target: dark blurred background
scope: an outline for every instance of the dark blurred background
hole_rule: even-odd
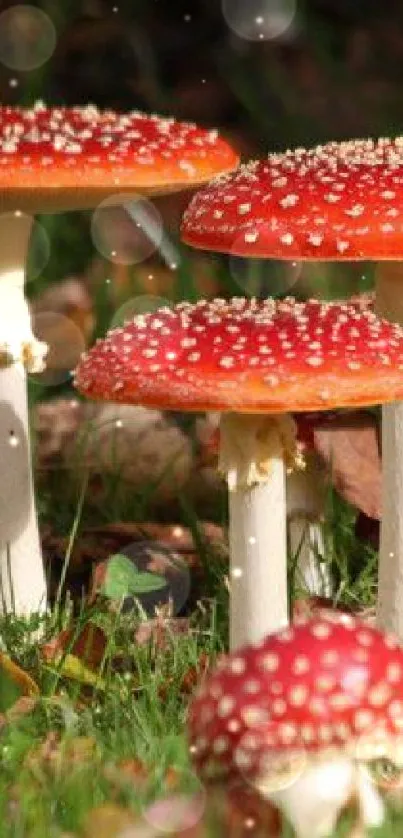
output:
[[[2,103],[30,105],[39,98],[51,103],[78,104],[90,103],[121,110],[137,108],[220,127],[245,158],[278,149],[356,136],[375,136],[399,133],[403,125],[403,5],[390,0],[380,3],[375,0],[178,0],[42,0],[24,5],[1,0],[0,5],[0,94]],[[46,265],[29,285],[31,295],[52,281],[86,270],[95,253],[88,231],[88,216],[74,214],[68,218],[43,222],[51,234],[52,246]],[[160,202],[163,221],[175,236],[181,213],[189,198],[188,194]],[[193,296],[205,288],[196,281],[192,293],[182,278],[179,296]],[[38,67],[26,69],[32,54],[37,58]],[[240,284],[227,288],[233,293]],[[37,11],[44,13],[38,23]]]

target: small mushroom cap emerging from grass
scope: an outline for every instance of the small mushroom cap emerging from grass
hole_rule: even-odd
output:
[[[244,164],[233,174],[224,176],[202,190],[194,197],[185,213],[182,232],[184,240],[193,246],[209,250],[228,252],[238,256],[298,260],[356,260],[401,259],[403,251],[403,137],[394,139],[354,140],[338,143],[333,142],[310,149],[299,148],[281,153],[272,153],[265,159]]]
[[[222,660],[202,684],[191,705],[188,718],[190,749],[198,772],[205,781],[226,783],[239,775],[265,798],[277,804],[292,822],[297,838],[317,838],[332,834],[343,807],[356,797],[362,823],[366,826],[380,826],[384,818],[384,806],[366,765],[386,758],[401,766],[403,762],[403,652],[396,639],[347,614],[325,611],[314,618],[304,620],[266,638],[260,643],[242,648]]]

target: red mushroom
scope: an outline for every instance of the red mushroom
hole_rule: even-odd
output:
[[[294,299],[257,301],[237,298],[231,300],[201,301],[195,305],[184,303],[136,317],[121,328],[112,331],[83,357],[76,371],[75,386],[89,398],[147,405],[170,410],[222,411],[220,468],[227,476],[229,486],[231,571],[230,642],[232,648],[258,639],[288,622],[285,478],[286,466],[301,465],[291,412],[370,404],[396,399],[403,391],[403,331],[397,326],[378,320],[372,311],[352,305],[317,302],[298,303]],[[385,375],[384,357],[388,358],[388,379]]]
[[[227,176],[196,195],[185,214],[182,238],[193,246],[245,256],[298,260],[383,260],[376,273],[376,312],[393,322],[403,323],[402,265],[392,261],[403,259],[403,137],[330,143],[307,150],[302,148],[279,154],[270,154],[267,159],[242,166],[234,176]],[[382,433],[383,472],[381,533],[378,592],[378,623],[403,635],[403,404],[392,404],[383,409]]]
[[[325,611],[312,619],[302,620],[287,629],[266,638],[259,644],[246,647],[223,659],[202,684],[190,707],[188,725],[191,752],[198,772],[208,782],[226,782],[239,774],[284,812],[293,825],[298,838],[320,838],[332,832],[342,809],[352,797],[357,797],[361,818],[366,826],[379,826],[383,821],[384,807],[368,771],[368,764],[382,758],[403,766],[403,652],[396,639],[347,614]]]
[[[24,295],[25,265],[33,214],[92,207],[107,196],[116,196],[116,201],[123,201],[122,194],[135,193],[153,195],[195,186],[237,165],[237,156],[215,131],[205,130],[169,119],[137,113],[117,114],[111,111],[100,111],[93,106],[81,108],[46,107],[40,103],[29,109],[0,106],[0,326],[1,402],[0,411],[0,461],[3,487],[0,493],[0,580],[4,607],[24,614],[38,610],[46,604],[46,588],[37,528],[30,461],[25,369],[39,372],[44,365],[45,345],[35,340],[32,332],[28,305]]]

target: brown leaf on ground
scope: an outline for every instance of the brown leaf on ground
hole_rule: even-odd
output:
[[[13,661],[9,656],[2,652],[0,652],[0,679],[2,676],[2,672],[17,684],[24,696],[35,696],[39,695],[39,687],[29,674]]]
[[[47,662],[56,660],[67,651],[71,654],[78,658],[87,666],[95,670],[100,666],[104,658],[107,642],[107,638],[104,631],[93,623],[88,622],[81,631],[77,631],[77,628],[66,629],[62,631],[50,641],[42,645],[41,652]]]
[[[76,541],[71,552],[69,564],[69,571],[74,572],[83,570],[91,571],[92,563],[104,560],[116,551],[116,540],[111,536],[104,539],[100,539],[93,535],[80,534],[80,537]],[[48,529],[42,532],[42,543],[44,552],[47,559],[58,564],[62,564],[64,560],[68,546],[69,538],[56,535]]]
[[[87,528],[81,532],[73,547],[70,559],[69,567],[77,569],[90,568],[92,562],[102,561],[111,555],[121,551],[129,544],[136,541],[158,541],[159,545],[168,550],[173,550],[185,559],[189,567],[200,565],[195,544],[190,530],[178,524],[138,523],[117,522],[109,525]],[[62,563],[68,546],[69,538],[56,535],[48,528],[44,528],[42,532],[42,542],[44,551],[47,557],[57,559]],[[218,555],[224,555],[226,550],[225,537],[222,528],[217,525],[207,522],[200,525],[201,536],[207,546],[211,546]]]
[[[313,430],[315,449],[328,467],[333,485],[343,498],[370,517],[380,519],[381,515],[381,462],[376,419],[369,413],[362,411],[352,411],[347,414],[336,415],[321,426],[319,419]]]
[[[113,537],[116,541],[117,546],[122,547],[130,541],[149,539],[155,541],[168,549],[173,549],[177,552],[189,555],[191,561],[196,549],[191,531],[181,525],[175,524],[144,523],[118,522],[100,527],[89,528],[84,532],[90,536],[101,537]],[[223,529],[219,526],[209,522],[203,522],[199,524],[201,536],[206,542],[213,545],[222,546],[224,542],[224,536]]]

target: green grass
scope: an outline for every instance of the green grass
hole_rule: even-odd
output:
[[[66,677],[62,659],[56,664],[47,664],[40,651],[35,620],[31,628],[11,616],[0,627],[2,649],[35,679],[40,689],[40,697],[34,710],[11,723],[6,723],[0,733],[1,772],[0,777],[0,835],[5,838],[39,838],[69,834],[87,837],[92,834],[88,822],[92,809],[105,804],[123,807],[142,823],[142,812],[150,802],[174,791],[195,792],[200,787],[191,767],[185,734],[186,715],[190,695],[183,691],[183,679],[190,668],[197,667],[202,652],[213,658],[226,647],[228,598],[221,565],[207,554],[199,537],[197,515],[183,500],[183,523],[191,527],[205,568],[202,601],[191,616],[191,630],[183,636],[170,635],[165,649],[159,650],[152,646],[139,646],[134,639],[141,616],[136,610],[124,615],[101,604],[90,610],[84,605],[76,619],[77,633],[89,619],[105,629],[108,643],[99,674],[102,681],[98,687],[84,686],[80,679]],[[337,576],[340,601],[355,607],[371,606],[374,601],[376,555],[356,543],[352,528],[354,517],[350,509],[330,494],[327,532],[328,557]],[[60,607],[47,617],[42,628],[44,640],[49,640],[70,621],[71,609]],[[78,537],[82,514],[86,516],[86,496],[69,521],[69,508],[73,513],[74,505],[64,507],[65,521],[61,520],[63,503],[59,502],[58,524]],[[391,811],[385,828],[373,833],[380,838],[395,838],[403,829],[403,817]],[[122,760],[139,760],[144,767],[145,778],[138,782],[126,779],[120,765]],[[44,745],[54,733],[60,738],[54,756],[43,754]],[[223,823],[208,827],[204,834],[217,838],[223,834]],[[348,823],[342,823],[336,837],[348,836]],[[211,819],[216,824],[217,814],[213,805]],[[104,834],[113,838],[119,834],[113,830]],[[290,581],[293,586],[292,562],[290,560]],[[174,787],[169,779],[173,770],[175,775]],[[285,825],[284,838],[291,834]],[[295,583],[292,595],[299,594]]]
[[[104,611],[82,615],[82,623],[90,616],[104,625],[108,632],[109,643],[102,669],[104,688],[91,690],[62,675],[62,664],[46,666],[41,657],[35,637],[30,640],[27,627],[13,618],[3,625],[2,644],[36,680],[42,691],[36,709],[2,729],[0,740],[2,767],[0,775],[0,835],[5,837],[43,838],[47,836],[62,836],[64,832],[88,836],[89,832],[82,832],[92,809],[106,803],[120,806],[130,811],[139,821],[146,806],[155,799],[179,791],[189,794],[199,791],[199,783],[191,768],[184,730],[189,697],[181,689],[183,678],[190,667],[197,665],[202,650],[214,656],[221,649],[222,639],[217,631],[213,606],[193,616],[192,626],[195,630],[182,637],[172,635],[163,651],[157,652],[148,646],[140,647],[133,641],[138,615],[106,615]],[[401,833],[403,818],[391,810],[384,828],[373,833],[380,838],[394,838]],[[140,760],[146,774],[137,782],[126,778],[120,764],[124,760]],[[222,835],[222,826],[202,833],[214,837]],[[52,751],[48,737],[55,733],[60,739]],[[344,822],[337,833],[337,838],[349,835]],[[45,623],[45,634],[54,630],[50,619]],[[112,837],[119,834],[112,831],[104,834]],[[285,826],[284,838],[291,834]],[[44,743],[48,741],[48,757]]]

